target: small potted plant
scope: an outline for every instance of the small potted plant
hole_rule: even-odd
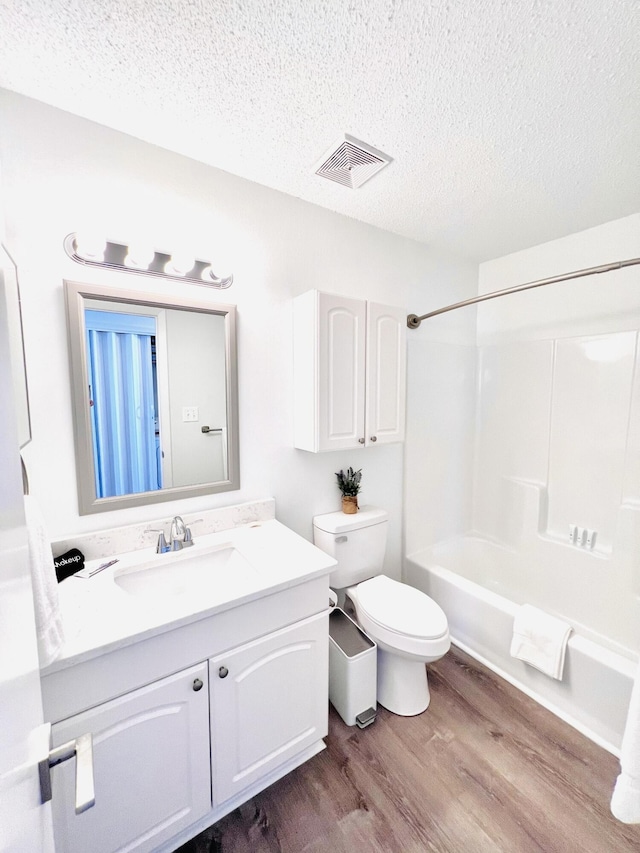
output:
[[[347,514],[355,514],[358,510],[358,501],[357,496],[360,490],[360,486],[362,474],[361,469],[357,471],[350,467],[345,473],[342,469],[336,474],[338,486],[342,494],[342,511]]]

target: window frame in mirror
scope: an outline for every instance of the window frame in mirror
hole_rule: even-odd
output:
[[[64,280],[67,317],[72,394],[78,506],[80,515],[90,514],[236,490],[240,488],[236,324],[236,305],[173,297]],[[227,478],[220,481],[183,486],[174,486],[157,490],[100,498],[96,495],[92,430],[88,384],[88,368],[86,344],[85,308],[90,307],[89,300],[116,304],[179,310],[223,316],[225,321],[225,354],[227,441]]]

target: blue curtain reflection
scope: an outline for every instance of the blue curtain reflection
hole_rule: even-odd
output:
[[[156,432],[157,420],[153,347],[156,331],[155,317],[91,310],[85,310],[88,355],[96,496],[100,498],[156,490],[162,487]]]

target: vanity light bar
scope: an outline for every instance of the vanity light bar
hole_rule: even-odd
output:
[[[182,257],[153,249],[135,252],[127,244],[104,240],[84,241],[75,232],[66,236],[63,243],[66,254],[77,263],[124,272],[161,277],[183,281],[193,284],[221,289],[229,288],[233,282],[233,274],[219,278],[213,271],[211,262],[195,259],[185,262]]]

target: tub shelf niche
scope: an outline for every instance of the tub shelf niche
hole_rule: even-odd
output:
[[[599,531],[593,548],[570,543],[569,538],[569,520],[562,528],[551,525],[549,518],[549,491],[546,485],[536,482],[513,477],[502,477],[502,499],[504,508],[503,525],[504,542],[510,547],[517,549],[536,547],[536,543],[541,540],[555,546],[565,546],[585,556],[601,559],[610,559],[613,553],[613,542]],[[580,524],[580,519],[572,519],[571,523],[577,523],[581,528],[589,525]],[[636,510],[640,512],[640,501]],[[626,509],[625,504],[619,510]]]

